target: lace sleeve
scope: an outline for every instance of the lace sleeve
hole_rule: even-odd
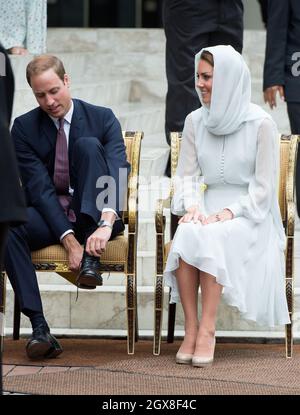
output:
[[[258,223],[264,220],[271,208],[272,201],[274,200],[274,194],[277,199],[277,188],[279,169],[279,142],[277,129],[274,123],[270,119],[265,119],[260,126],[258,131],[257,148],[255,172],[249,183],[248,192],[247,196],[242,196],[237,202],[226,207],[232,211],[235,217],[244,216]]]

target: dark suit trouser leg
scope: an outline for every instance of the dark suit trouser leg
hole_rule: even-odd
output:
[[[294,134],[299,134],[300,136],[300,101],[299,103],[295,102],[288,102],[287,105],[288,113],[291,129],[291,133]],[[300,145],[298,148],[297,160],[296,171],[296,188],[297,208],[298,215],[300,218]]]
[[[8,234],[4,263],[7,274],[18,300],[22,312],[26,315],[28,310],[36,312],[43,312],[41,299],[35,270],[31,261],[31,251],[39,249],[58,242],[56,237],[51,231],[47,224],[34,207],[27,208],[28,216],[28,223],[11,229]]]
[[[74,146],[72,157],[72,174],[75,179],[73,202],[74,211],[78,220],[75,226],[82,236],[82,225],[87,235],[89,235],[97,229],[97,222],[99,221],[103,205],[101,202],[101,194],[103,187],[97,187],[97,182],[99,178],[109,176],[107,165],[105,159],[104,149],[102,145],[96,137],[82,137],[77,140]],[[124,226],[122,221],[115,221],[114,228],[112,234],[111,239],[124,230]],[[82,214],[89,217],[82,219],[82,224],[79,223]],[[79,239],[83,241],[85,239],[79,236]],[[114,189],[112,184],[112,189],[114,194]],[[114,207],[116,211],[118,207]]]

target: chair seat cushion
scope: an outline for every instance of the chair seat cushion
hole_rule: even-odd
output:
[[[107,247],[105,251],[101,256],[101,264],[105,265],[108,264],[120,264],[125,265],[127,258],[127,247],[128,245],[126,237],[122,235],[117,237],[113,240],[108,242]],[[42,249],[32,252],[32,260],[33,264],[61,263],[65,263],[67,266],[68,260],[66,251],[62,245],[56,244],[57,245],[52,245]]]

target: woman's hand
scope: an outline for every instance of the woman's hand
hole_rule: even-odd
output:
[[[232,220],[234,216],[231,210],[227,209],[223,209],[223,210],[215,214],[208,216],[203,223],[203,225],[206,225],[211,223],[218,222],[218,221],[223,222],[228,220]]]
[[[196,223],[199,221],[203,224],[206,218],[205,217],[198,209],[198,207],[194,206],[187,209],[187,213],[179,220],[178,224],[191,222],[192,220],[195,224]]]

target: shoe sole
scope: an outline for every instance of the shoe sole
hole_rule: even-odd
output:
[[[51,350],[52,346],[50,342],[44,343],[32,341],[30,345],[30,347],[26,347],[26,351],[27,355],[30,359],[43,359],[46,354]]]
[[[61,349],[54,348],[53,350],[48,351],[44,357],[45,358],[55,358],[62,353],[63,349],[59,348]]]
[[[76,282],[76,285],[80,288],[90,289],[94,289],[96,285],[97,286],[102,286],[103,284],[103,282],[96,278],[92,276],[88,275],[82,275],[80,276],[79,276]]]
[[[79,285],[77,282],[77,287],[81,289],[85,289],[90,290],[96,289],[96,287],[97,286],[93,285],[88,286],[80,283]]]
[[[194,367],[198,367],[202,368],[212,366],[212,362],[213,363],[212,361],[205,363],[198,362],[200,363],[192,362],[192,366]]]
[[[176,358],[176,362],[177,364],[190,365],[192,363],[192,359],[188,360],[187,360]]]

